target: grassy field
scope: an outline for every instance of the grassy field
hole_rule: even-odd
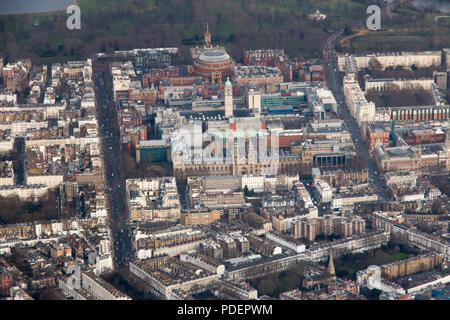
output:
[[[383,256],[374,257],[370,259],[365,260],[362,264],[357,264],[353,262],[348,261],[341,265],[337,268],[337,272],[346,272],[351,275],[356,274],[357,271],[364,269],[371,265],[380,265],[405,259],[408,257],[408,254],[402,253],[396,253],[391,255],[387,254],[383,254]]]
[[[341,51],[358,53],[378,51],[438,50],[442,48],[450,46],[450,19],[443,19],[436,22],[435,17],[443,14],[427,10],[423,11],[415,9],[406,1],[394,10],[392,17],[383,14],[381,18],[381,30],[377,31],[372,31],[354,37],[337,47]]]
[[[373,254],[369,253],[349,256],[345,256],[339,259],[335,259],[335,265],[336,275],[343,277],[352,278],[354,279],[357,271],[365,269],[371,265],[381,265],[405,259],[412,253],[400,247],[396,249],[394,248],[384,248],[376,250]]]

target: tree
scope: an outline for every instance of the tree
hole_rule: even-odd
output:
[[[348,25],[349,24],[346,24],[343,32],[343,35],[348,36],[351,34],[351,30]]]
[[[380,62],[376,58],[372,57],[369,61],[368,66],[369,64],[369,69],[377,71],[380,70],[382,70],[382,66]]]
[[[314,242],[315,241],[321,241],[325,240],[325,235],[323,233],[316,235]]]
[[[261,281],[257,287],[258,291],[261,295],[275,295],[277,291],[278,282],[278,278],[276,273],[271,273],[273,274],[266,275]]]
[[[436,199],[433,201],[432,208],[432,213],[437,214],[441,214],[442,212],[441,207],[442,205],[442,201],[440,199]]]
[[[373,288],[375,289],[370,290],[367,295],[367,298],[370,300],[379,300],[379,298],[382,292],[381,290],[377,289]]]
[[[58,290],[55,288],[49,288],[44,290],[38,294],[37,299],[40,300],[61,300],[61,297],[57,294],[56,290]]]

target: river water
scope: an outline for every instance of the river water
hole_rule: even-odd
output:
[[[66,8],[70,5],[74,4],[73,0],[0,0],[0,14],[11,14],[28,13],[45,12],[57,10],[61,10]]]

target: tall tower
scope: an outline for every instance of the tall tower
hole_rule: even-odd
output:
[[[335,275],[335,269],[334,265],[332,252],[332,248],[330,248],[329,253],[329,261],[327,270],[330,275]]]
[[[209,31],[209,27],[207,22],[206,25],[206,30],[204,36],[205,44],[205,48],[210,48],[211,46],[211,35]]]
[[[224,89],[225,97],[225,117],[227,118],[233,116],[233,98],[232,85],[230,79],[229,81],[229,77],[227,77],[227,81],[225,83],[225,91]]]
[[[255,89],[250,89],[248,92],[247,99],[248,110],[254,109],[258,111],[257,112],[261,113],[261,93],[258,91],[253,90]]]

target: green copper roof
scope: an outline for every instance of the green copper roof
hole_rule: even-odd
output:
[[[230,81],[228,76],[227,79],[225,83],[225,86],[232,86],[231,82]]]

